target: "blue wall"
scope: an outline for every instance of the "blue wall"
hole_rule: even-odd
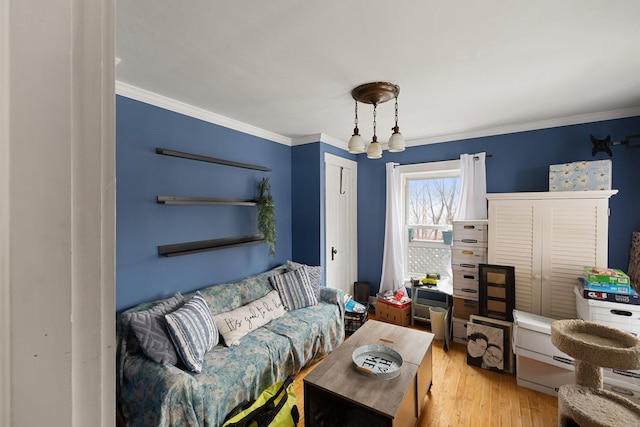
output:
[[[301,263],[324,266],[324,258],[325,238],[325,201],[324,197],[325,177],[324,154],[328,153],[355,161],[356,156],[326,143],[318,142],[292,147],[292,211],[293,249],[293,259]]]
[[[391,161],[403,164],[457,159],[463,153],[485,152],[493,156],[486,161],[487,171],[487,189],[489,193],[548,191],[548,177],[549,165],[576,161],[608,159],[608,154],[600,153],[592,158],[589,134],[602,138],[611,135],[612,141],[623,140],[625,136],[640,133],[640,117],[591,123],[421,146],[408,148],[402,153],[384,152],[381,160],[370,160],[364,155],[358,156],[358,260],[359,280],[372,282],[372,295],[379,289],[383,252],[385,204],[385,163]],[[613,167],[612,188],[620,191],[610,199],[609,240],[609,266],[627,271],[631,236],[632,230],[640,230],[640,192],[637,188],[640,182],[640,149],[627,149],[620,146],[612,148],[613,154],[612,163]]]
[[[321,143],[312,143],[292,147],[292,176],[296,178],[291,182],[292,200],[292,236],[305,236],[294,240],[292,246],[293,257],[298,262],[316,266],[321,263],[321,249],[319,244],[322,240],[321,220],[323,197],[322,189],[324,184],[320,177],[323,169],[320,147]]]
[[[403,164],[456,159],[462,153],[487,152],[487,186],[489,192],[548,191],[548,165],[583,160],[606,159],[604,152],[592,158],[589,134],[618,140],[640,131],[640,117],[412,147],[401,153],[384,152],[382,160],[368,160],[365,155],[354,156],[322,142],[290,147],[205,122],[123,97],[117,96],[117,232],[116,241],[117,281],[116,308],[120,310],[141,302],[169,296],[177,291],[188,292],[208,285],[227,282],[269,269],[290,259],[312,265],[322,265],[324,249],[324,152],[358,161],[358,280],[371,282],[373,295],[378,289],[382,263],[385,205],[385,162],[392,161]],[[256,198],[258,181],[267,175],[271,181],[272,193],[276,201],[277,251],[275,258],[269,258],[266,243],[169,258],[158,257],[158,245],[257,233],[257,209],[253,207],[223,206],[173,206],[156,204],[157,195],[194,196],[229,198]],[[640,229],[640,193],[634,188],[640,180],[640,149],[613,148],[613,188],[620,190],[610,201],[609,266],[627,270],[631,231]],[[155,153],[156,146],[269,167],[274,170],[268,173],[164,156]]]
[[[141,302],[169,296],[178,291],[187,292],[212,284],[222,283],[266,270],[291,258],[292,250],[291,227],[291,148],[286,146],[175,113],[127,98],[118,96],[116,102],[117,112],[117,165],[116,308],[120,310]],[[257,233],[257,208],[252,206],[226,206],[164,205],[155,203],[157,195],[254,199],[257,195],[257,183],[264,177],[269,177],[276,205],[277,243],[275,258],[269,258],[267,244],[257,244],[168,258],[158,256],[157,246],[161,245],[236,236]],[[263,172],[165,156],[154,153],[156,147],[160,147],[269,167],[273,172]]]

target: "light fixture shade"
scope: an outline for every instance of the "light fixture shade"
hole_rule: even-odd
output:
[[[362,137],[358,134],[354,134],[350,139],[348,143],[348,152],[352,154],[357,154],[364,153],[365,151],[365,143]]]
[[[398,131],[393,133],[389,140],[388,145],[388,151],[393,152],[401,152],[405,150],[405,141],[403,135]]]
[[[376,142],[371,142],[367,150],[367,157],[370,159],[378,159],[382,157],[382,149],[380,143]]]

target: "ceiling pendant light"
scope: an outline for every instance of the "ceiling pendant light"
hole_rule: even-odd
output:
[[[398,108],[397,95],[395,98],[395,125],[392,129],[393,133],[389,140],[388,147],[389,152],[401,152],[405,150],[405,141],[403,136],[400,132],[398,124]]]
[[[382,157],[382,149],[380,145],[377,140],[376,129],[376,114],[377,104],[373,103],[374,107],[373,114],[373,137],[371,142],[367,150],[367,157],[370,159],[378,159]]]
[[[365,142],[359,134],[358,123],[358,116],[357,101],[355,101],[355,109],[354,132],[348,143],[348,149],[349,153],[355,154],[364,153],[365,151]]]
[[[358,131],[357,103],[360,102],[374,105],[374,113],[373,122],[374,134],[372,140],[367,149],[367,157],[373,159],[377,159],[382,157],[382,149],[381,144],[377,141],[376,128],[376,123],[377,105],[388,101],[395,98],[395,126],[393,129],[393,133],[389,141],[389,152],[399,152],[405,150],[405,143],[404,138],[400,132],[398,125],[398,102],[397,100],[400,90],[399,86],[388,82],[374,82],[361,85],[352,90],[352,97],[356,101],[354,134],[349,141],[348,148],[350,153],[356,154],[364,152],[364,141]]]

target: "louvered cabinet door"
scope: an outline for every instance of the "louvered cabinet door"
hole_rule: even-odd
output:
[[[544,201],[545,208],[540,210],[543,217],[542,286],[542,316],[558,319],[577,318],[574,290],[578,277],[582,275],[584,266],[607,266],[608,230],[608,201],[599,199],[580,199],[578,200],[556,200]]]
[[[488,264],[515,266],[515,309],[538,314],[541,310],[541,248],[542,228],[537,201],[523,201],[499,200],[489,202],[488,253]]]
[[[515,291],[516,309],[557,319],[576,318],[575,298],[573,289],[585,266],[608,266],[608,200],[617,190],[606,191],[517,193],[489,194],[488,260],[490,264],[515,266]]]

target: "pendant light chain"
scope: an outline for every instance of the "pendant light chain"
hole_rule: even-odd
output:
[[[358,103],[356,99],[355,104],[355,119],[354,121],[355,129],[358,129]]]
[[[372,142],[377,142],[376,129],[376,127],[377,105],[378,104],[374,103],[373,118],[373,138]]]
[[[395,100],[395,126],[394,131],[396,131],[397,133],[398,125],[398,100],[396,95]]]

